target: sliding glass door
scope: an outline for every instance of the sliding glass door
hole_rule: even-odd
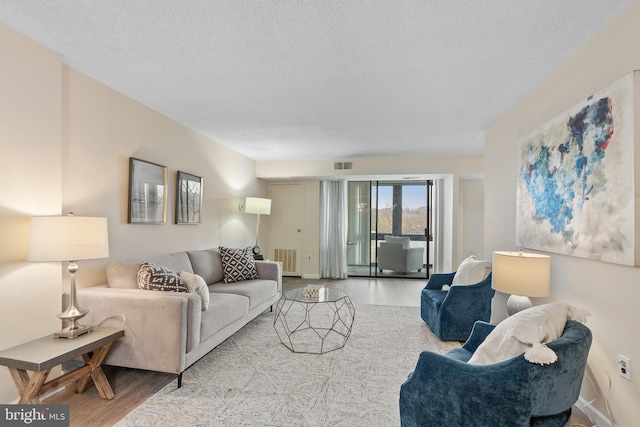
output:
[[[350,276],[428,278],[433,264],[433,190],[433,181],[367,181],[365,182],[349,182],[349,219],[347,260]]]

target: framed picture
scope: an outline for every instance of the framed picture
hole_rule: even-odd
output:
[[[166,222],[167,167],[157,164],[139,159],[130,157],[129,162],[129,198],[128,223],[135,224],[160,224]]]
[[[176,211],[175,218],[176,224],[197,224],[201,222],[202,192],[202,186],[203,182],[201,177],[184,172],[178,171],[177,174],[176,200]]]
[[[640,266],[638,247],[639,238],[638,221],[638,153],[640,146],[637,101],[640,97],[640,72],[635,71],[590,96],[523,137],[520,143],[520,165],[517,182],[516,246],[632,266]]]

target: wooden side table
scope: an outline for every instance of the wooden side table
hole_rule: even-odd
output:
[[[58,338],[54,338],[53,334],[4,350],[0,352],[0,364],[9,368],[13,380],[20,395],[19,404],[40,404],[40,396],[56,389],[77,382],[77,392],[82,393],[87,387],[91,378],[101,397],[105,399],[112,399],[115,395],[101,367],[101,366],[112,344],[118,339],[124,336],[124,330],[115,328],[95,327],[93,331],[71,340]],[[45,382],[52,368],[81,355],[85,365],[47,382]],[[30,378],[28,371],[34,372]]]

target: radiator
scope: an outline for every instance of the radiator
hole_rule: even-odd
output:
[[[297,249],[274,249],[274,260],[282,262],[282,268],[283,274],[290,273],[298,273],[297,268]]]

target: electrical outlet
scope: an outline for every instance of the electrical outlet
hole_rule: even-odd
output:
[[[629,381],[631,381],[631,376],[630,359],[623,355],[619,354],[618,355],[618,372],[620,376]]]

